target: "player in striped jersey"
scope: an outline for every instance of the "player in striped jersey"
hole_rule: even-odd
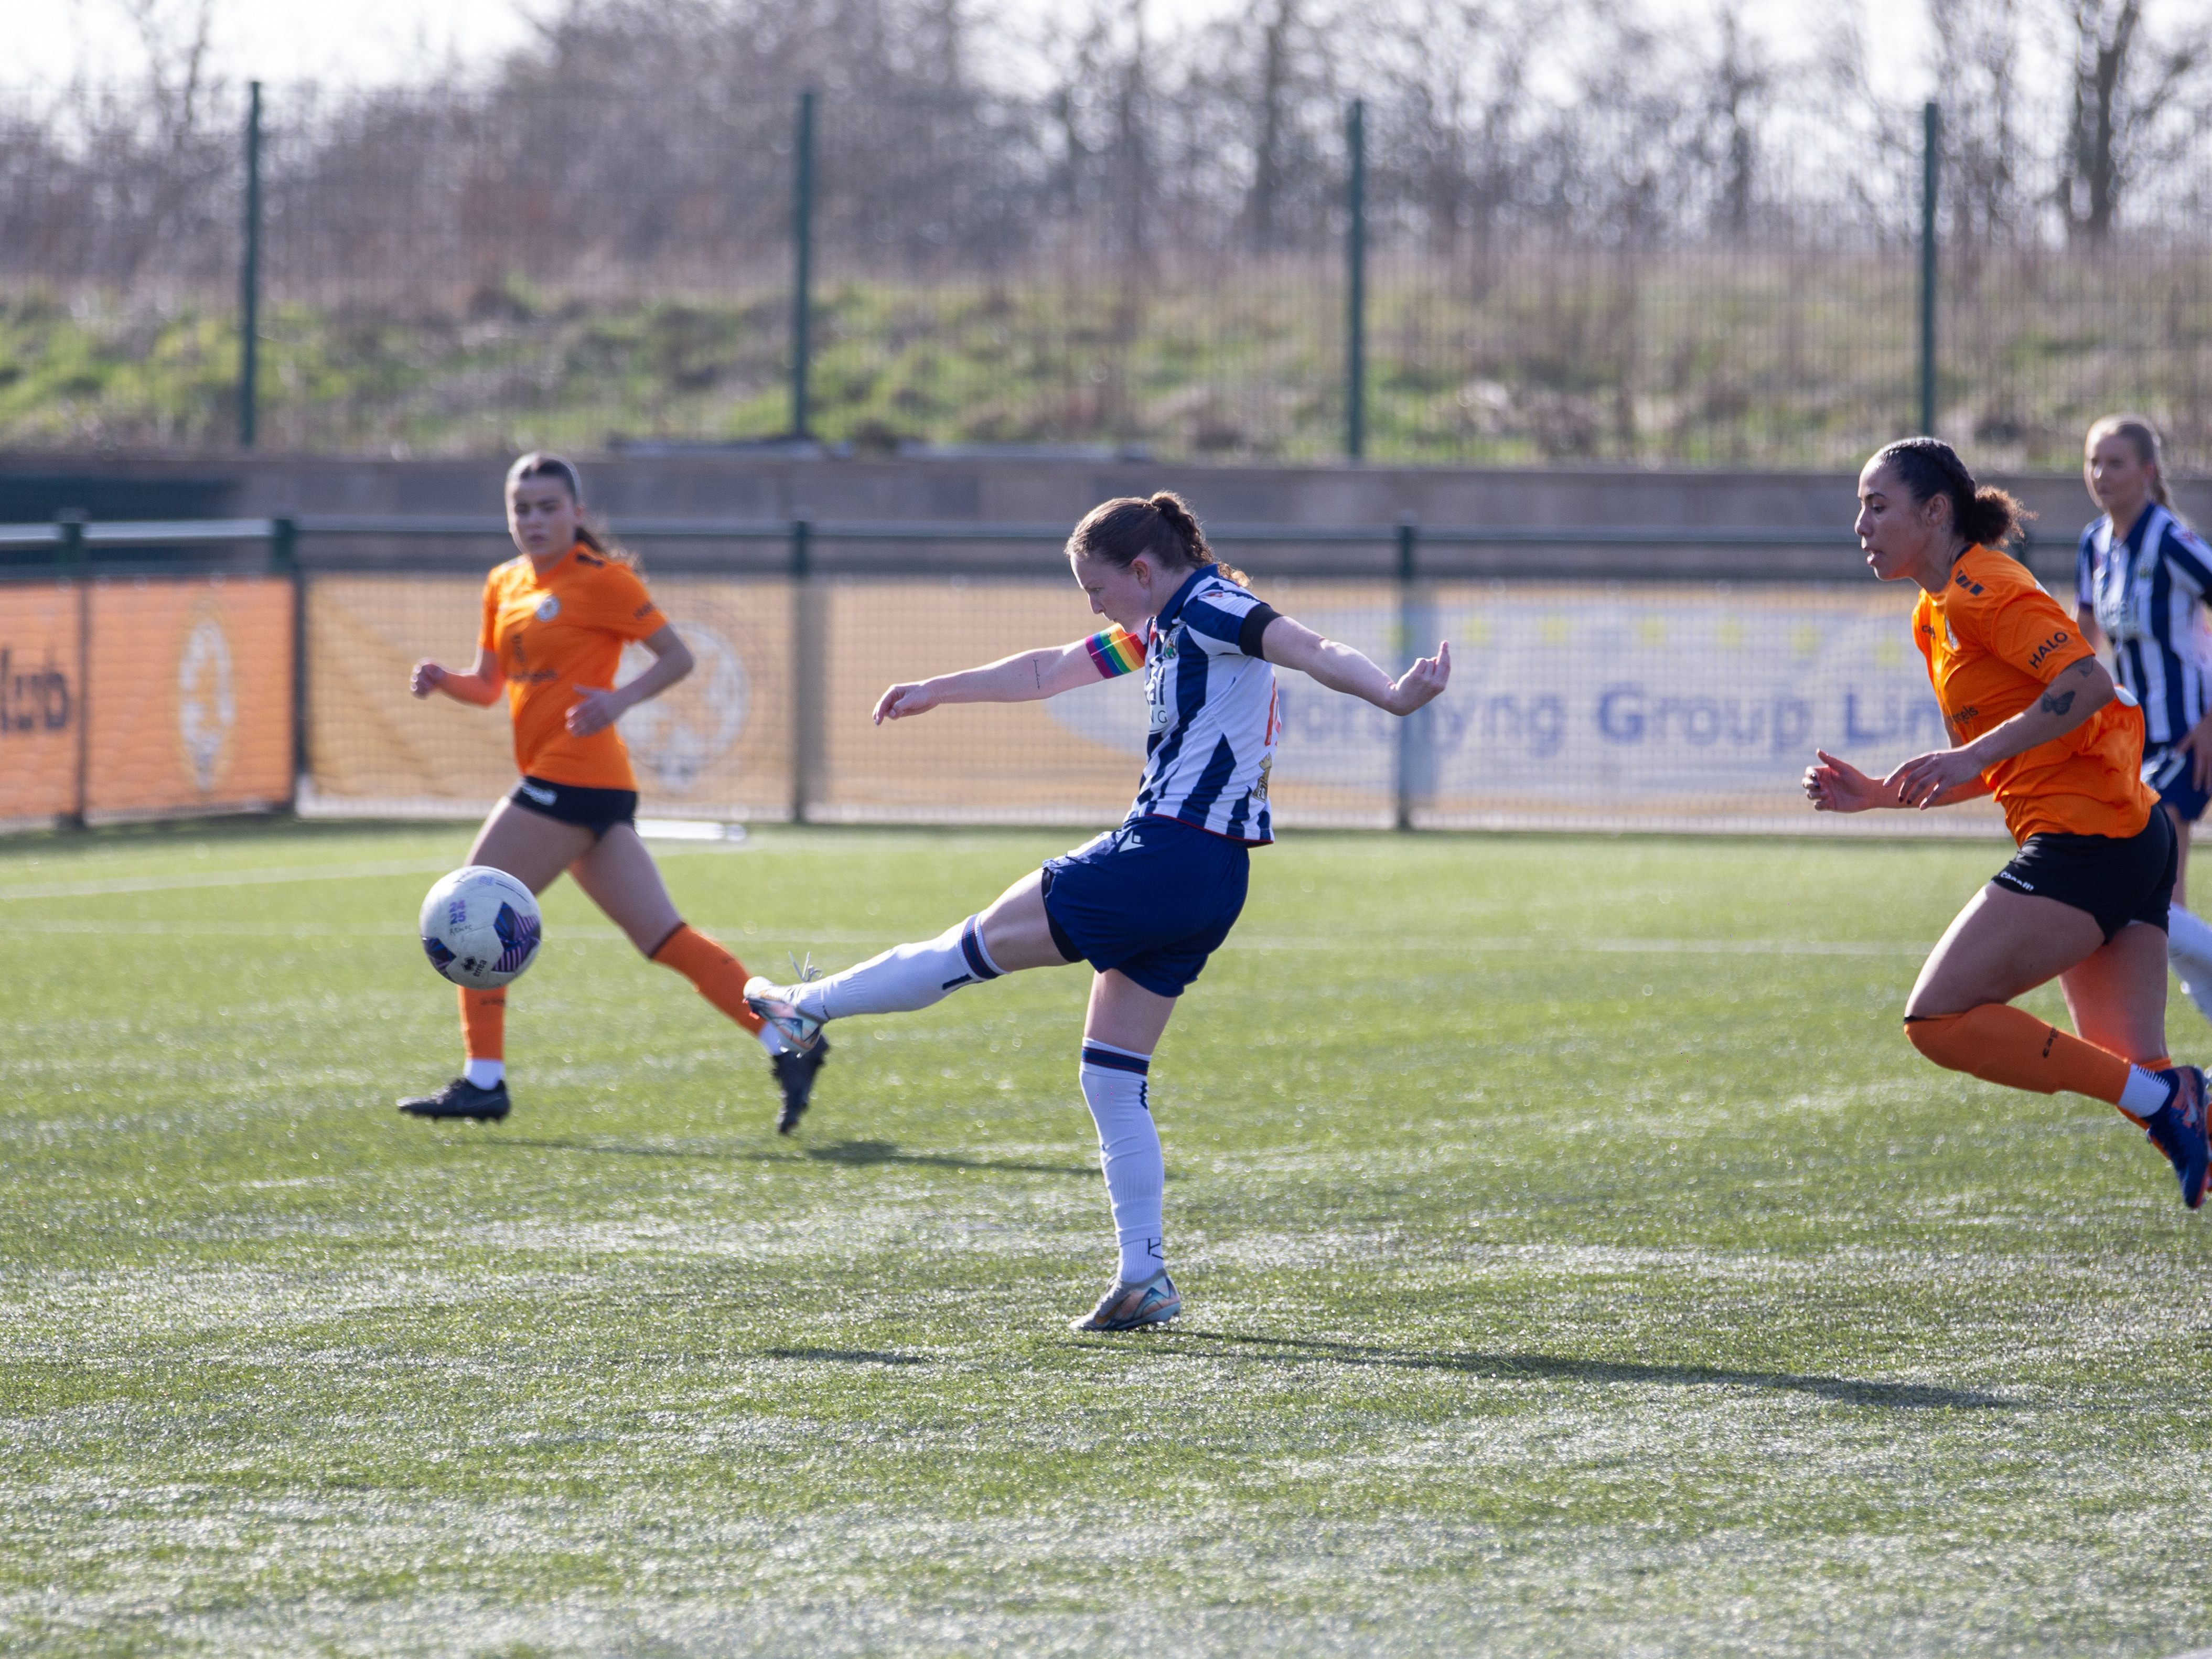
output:
[[[1395,680],[1363,655],[1276,613],[1210,553],[1199,525],[1178,496],[1166,493],[1105,501],[1079,523],[1066,549],[1078,583],[1109,627],[1087,639],[884,691],[873,713],[878,725],[954,702],[1032,701],[1144,668],[1150,712],[1145,766],[1135,801],[1121,826],[1016,881],[991,907],[927,942],[901,945],[837,975],[786,987],[755,978],[746,988],[750,1006],[802,1049],[812,1046],[830,1018],[922,1009],[960,988],[1016,970],[1087,961],[1095,971],[1081,1048],[1079,1083],[1095,1121],[1120,1252],[1114,1281],[1077,1331],[1120,1331],[1165,1322],[1182,1310],[1163,1249],[1164,1161],[1146,1093],[1149,1061],[1179,997],[1226,938],[1245,901],[1249,848],[1273,841],[1267,787],[1279,726],[1273,666],[1289,666],[1397,715],[1410,714],[1443,691],[1450,672],[1448,645]]]
[[[2212,587],[2212,552],[2174,514],[2162,472],[2156,434],[2141,418],[2116,415],[2094,423],[2087,436],[2084,475],[2090,493],[2105,513],[2081,533],[2077,558],[2077,617],[2084,638],[2109,655],[2116,680],[2141,702],[2145,727],[2142,773],[2177,830],[2179,866],[2169,921],[2168,956],[2183,990],[2208,1018],[2212,1018],[2212,926],[2185,908],[2190,826],[2203,816],[2212,793],[2212,633],[2207,629],[2206,595]]]

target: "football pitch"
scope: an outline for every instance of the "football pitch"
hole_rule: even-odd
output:
[[[467,847],[466,829],[255,825],[0,842],[0,1648],[46,1654],[2169,1654],[2212,1643],[2212,1218],[2183,1212],[2165,1163],[2108,1107],[1990,1089],[1921,1061],[1896,1024],[1917,962],[2001,847],[1297,834],[1259,856],[1241,927],[1184,1001],[1152,1071],[1168,1163],[1168,1248],[1188,1312],[1164,1333],[1080,1339],[1065,1328],[1103,1285],[1112,1237],[1073,1066],[1085,975],[1078,969],[964,990],[926,1013],[843,1024],[801,1133],[780,1139],[761,1053],[672,974],[643,963],[568,884],[546,896],[547,948],[510,1003],[514,1116],[489,1128],[403,1120],[392,1102],[453,1073],[458,1022],[413,935],[420,895]],[[678,907],[763,971],[808,948],[830,968],[943,929],[1072,835],[764,830],[741,849],[667,853]],[[2212,1030],[2175,998],[2175,1053],[2212,1055]]]

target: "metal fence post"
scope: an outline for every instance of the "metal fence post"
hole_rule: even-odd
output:
[[[1936,315],[1938,264],[1936,222],[1941,157],[1941,119],[1939,105],[1931,100],[1923,108],[1923,167],[1921,237],[1919,346],[1919,378],[1920,433],[1932,436],[1936,430],[1937,388],[1936,360]]]
[[[87,514],[78,509],[63,509],[54,519],[60,536],[56,563],[69,573],[77,589],[77,678],[75,714],[76,725],[75,809],[68,819],[69,827],[82,829],[88,823],[92,622],[91,612],[91,576],[85,532]]]
[[[243,448],[255,447],[258,396],[258,312],[261,220],[260,183],[261,119],[261,82],[250,82],[249,107],[245,138],[245,181],[240,297],[240,349],[237,441]]]
[[[819,797],[823,741],[824,662],[826,635],[825,598],[811,569],[811,522],[803,518],[793,520],[790,527],[790,569],[793,584],[793,734],[792,820],[796,823],[807,823],[811,804]]]
[[[792,330],[791,435],[797,440],[810,436],[811,301],[811,232],[814,203],[814,140],[817,93],[809,88],[799,94],[794,143],[793,213],[793,281]]]
[[[296,812],[301,786],[308,773],[307,651],[307,611],[305,573],[300,568],[297,554],[299,525],[293,516],[279,516],[272,520],[270,550],[271,568],[287,577],[291,586],[291,654],[292,792],[289,805]]]
[[[1348,160],[1346,251],[1347,298],[1346,373],[1346,452],[1348,461],[1361,461],[1364,447],[1365,325],[1365,246],[1364,100],[1354,100],[1349,108],[1346,128]]]
[[[1418,582],[1417,559],[1418,526],[1412,518],[1403,518],[1398,525],[1396,537],[1396,573],[1398,599],[1396,667],[1401,675],[1419,656],[1426,629],[1426,619]],[[1427,747],[1429,731],[1426,709],[1399,720],[1395,738],[1394,790],[1395,827],[1401,831],[1413,830],[1414,804],[1427,793]]]

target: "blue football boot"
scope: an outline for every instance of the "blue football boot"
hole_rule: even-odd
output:
[[[2185,1206],[2193,1212],[2203,1204],[2209,1165],[2212,1165],[2212,1144],[2208,1144],[2206,1114],[2207,1084],[2205,1073],[2197,1067],[2185,1066],[2159,1072],[2155,1074],[2171,1083],[2173,1090],[2166,1103],[2144,1121],[2147,1136],[2168,1158],[2176,1170]]]

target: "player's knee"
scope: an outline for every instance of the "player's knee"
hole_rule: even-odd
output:
[[[1903,1026],[1907,1041],[1925,1058],[1950,1070],[1970,1071],[1963,1027],[1966,1018],[1960,1012],[1923,1016],[1906,1015]]]

